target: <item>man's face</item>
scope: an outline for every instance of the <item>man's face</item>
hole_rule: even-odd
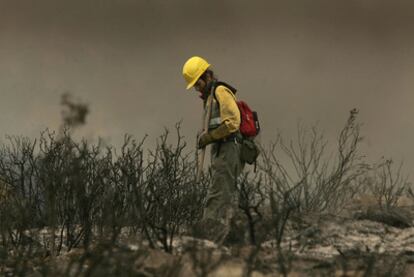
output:
[[[204,90],[206,86],[207,85],[205,81],[200,78],[199,78],[195,84],[194,87],[195,91],[199,92],[200,94],[199,93],[200,98],[204,98],[203,97]]]

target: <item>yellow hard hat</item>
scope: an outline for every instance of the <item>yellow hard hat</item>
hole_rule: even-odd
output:
[[[187,88],[185,89],[189,89],[192,88],[197,81],[201,76],[210,66],[210,65],[206,60],[202,58],[197,56],[194,56],[189,59],[186,62],[183,67],[183,75],[187,83]]]

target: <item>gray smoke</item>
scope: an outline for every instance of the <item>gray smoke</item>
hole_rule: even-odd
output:
[[[61,100],[61,105],[63,109],[62,112],[63,122],[64,126],[71,128],[75,128],[84,125],[86,122],[86,117],[89,113],[89,108],[88,104],[83,103],[78,100],[74,100],[70,93],[67,92],[62,95]]]

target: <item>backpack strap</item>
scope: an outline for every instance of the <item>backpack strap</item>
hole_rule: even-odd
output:
[[[220,86],[224,86],[230,90],[233,94],[234,99],[235,98],[234,94],[235,95],[237,91],[237,89],[236,89],[230,85],[224,82],[218,81],[214,81],[211,88],[211,92],[218,105],[220,105],[219,101],[217,99],[215,92],[217,87]],[[236,98],[235,101],[237,102]]]
[[[237,89],[230,85],[226,83],[221,81],[217,81],[216,83],[215,81],[214,88],[214,92],[216,88],[221,85],[226,87],[234,94],[236,94],[237,90]]]
[[[218,106],[220,105],[219,101],[217,99],[215,91],[218,86],[224,86],[230,90],[233,94],[234,95],[237,91],[237,89],[236,89],[230,85],[224,82],[218,81],[214,81],[211,88],[211,92]],[[218,157],[220,153],[222,142],[223,141],[219,141],[217,142],[218,144],[216,154],[215,156]]]

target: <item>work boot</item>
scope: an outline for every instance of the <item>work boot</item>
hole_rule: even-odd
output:
[[[228,234],[225,239],[224,244],[224,245],[228,246],[237,245],[242,245],[246,243],[246,239],[247,231],[245,221],[243,217],[239,214],[236,214],[231,220]]]

